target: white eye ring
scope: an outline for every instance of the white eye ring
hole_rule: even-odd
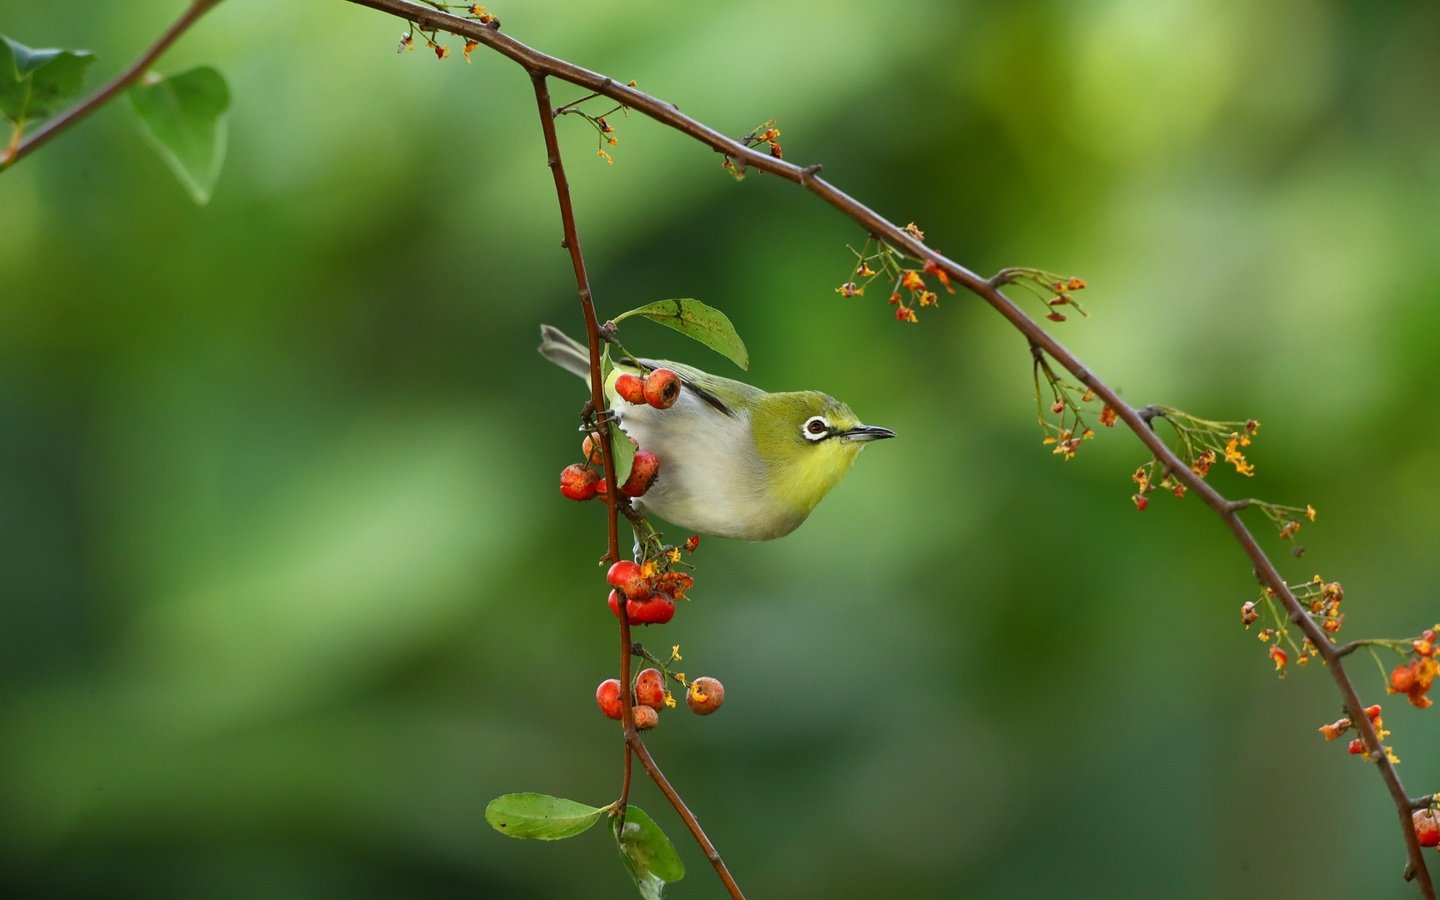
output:
[[[828,438],[832,433],[829,421],[823,416],[816,415],[811,417],[802,425],[801,432],[803,437],[810,442],[817,442]]]

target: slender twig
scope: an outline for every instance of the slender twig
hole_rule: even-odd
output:
[[[731,875],[719,853],[704,832],[696,818],[690,811],[653,759],[643,742],[637,735],[629,744],[647,772],[678,813],[714,868],[732,898],[743,900],[743,894]]]
[[[592,404],[596,410],[606,410],[601,378],[599,326],[575,222],[574,213],[554,123],[556,112],[552,107],[545,73],[538,71],[530,72],[561,215],[565,246],[570,254],[586,325],[590,357]],[[637,757],[690,831],[733,898],[744,898],[722,858],[694,816],[654,761],[635,727],[630,692],[630,676],[632,648],[629,619],[622,603],[620,609],[622,719],[626,749],[621,793],[615,805],[614,815],[617,828],[623,823],[631,784],[631,755]],[[621,502],[608,440],[602,437],[608,433],[608,416],[602,413],[600,417],[602,439],[598,441],[607,482],[608,560],[619,560],[617,515]]]
[[[203,15],[218,4],[222,0],[192,0],[187,9],[145,53],[126,69],[92,95],[49,121],[23,139],[6,158],[0,160],[0,170],[7,168],[92,112],[109,101],[145,73],[153,62]]]

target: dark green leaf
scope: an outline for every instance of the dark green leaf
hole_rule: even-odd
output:
[[[633,464],[636,448],[627,435],[617,425],[612,425],[612,455],[615,472],[616,486],[623,485],[629,477]]]
[[[635,880],[641,896],[647,900],[659,900],[666,884],[681,880],[685,876],[684,867],[673,845],[650,817],[632,804],[627,810],[625,823],[616,838],[622,857]]]
[[[0,112],[13,122],[35,121],[47,117],[69,105],[80,93],[83,87],[85,69],[94,61],[93,54],[85,50],[34,49],[0,35]]]
[[[225,151],[225,115],[229,105],[229,91],[223,76],[213,68],[201,67],[166,78],[151,74],[127,92],[143,134],[190,193],[196,203],[205,204],[209,199],[220,173]]]
[[[727,316],[719,310],[692,298],[658,300],[615,317],[616,322],[638,315],[648,318],[681,332],[729,358],[742,369],[748,369],[748,352]]]
[[[527,838],[545,840],[556,840],[571,837],[587,830],[609,811],[610,807],[595,808],[559,797],[527,792],[502,795],[491,801],[486,808],[486,819],[496,830],[513,838]]]

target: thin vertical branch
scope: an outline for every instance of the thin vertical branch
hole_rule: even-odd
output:
[[[564,245],[570,254],[586,325],[590,359],[592,403],[603,434],[608,434],[609,417],[601,380],[599,328],[575,222],[572,202],[560,152],[554,121],[555,116],[544,72],[530,71],[564,231]],[[620,604],[621,672],[620,676],[625,755],[621,794],[616,804],[616,822],[623,822],[631,783],[631,754],[636,756],[690,831],[732,897],[743,899],[743,895],[720,855],[691,811],[654,761],[634,725],[630,688],[632,652],[630,626],[624,604]],[[619,560],[617,512],[620,494],[607,438],[599,441],[607,483],[608,557],[611,561]]]
[[[94,94],[50,120],[20,141],[6,157],[0,160],[0,171],[12,165],[91,113],[109,101],[143,75],[157,58],[202,16],[222,0],[193,0],[185,11],[142,56]]]

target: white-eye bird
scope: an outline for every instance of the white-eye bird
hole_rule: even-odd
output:
[[[796,529],[850,468],[867,442],[896,436],[890,429],[862,424],[846,404],[816,391],[769,393],[752,386],[667,360],[618,361],[603,391],[623,430],[659,459],[658,478],[635,505],[685,529],[716,536],[755,541],[779,538]],[[660,366],[678,373],[684,387],[673,407],[662,409],[625,402],[616,394],[615,381],[624,371],[641,375]],[[540,354],[561,367],[589,381],[589,350],[552,326],[542,325]]]

